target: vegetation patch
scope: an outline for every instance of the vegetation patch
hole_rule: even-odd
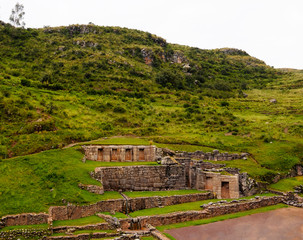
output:
[[[294,187],[301,185],[303,185],[303,176],[299,176],[291,178],[283,179],[274,184],[272,184],[269,186],[270,188],[275,190],[287,192],[288,191],[294,191]]]
[[[62,220],[54,221],[53,223],[53,227],[66,226],[81,226],[91,224],[95,224],[105,222],[104,219],[101,218],[97,216],[94,215],[92,216],[76,219],[70,220]]]
[[[0,216],[25,212],[47,212],[50,206],[63,205],[68,202],[76,204],[85,204],[97,202],[103,200],[110,199],[123,198],[118,192],[106,192],[102,195],[97,195],[81,189],[78,186],[79,183],[86,184],[99,185],[101,183],[91,178],[89,172],[100,166],[99,162],[89,161],[82,163],[83,154],[75,148],[70,148],[61,150],[51,150],[26,156],[3,160],[0,165],[0,197],[1,201],[0,208]]]

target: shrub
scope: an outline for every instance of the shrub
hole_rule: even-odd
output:
[[[113,110],[115,113],[125,113],[126,111],[126,109],[120,106],[115,107]]]
[[[32,86],[31,85],[31,82],[29,80],[25,79],[21,79],[21,85],[28,87]]]
[[[225,101],[221,101],[223,102],[220,102],[220,104],[222,107],[226,107],[229,106],[229,103]]]

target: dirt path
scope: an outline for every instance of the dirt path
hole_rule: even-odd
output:
[[[290,207],[263,213],[255,214],[239,218],[227,220],[220,222],[212,223],[205,225],[195,226],[169,230],[165,231],[178,240],[303,240],[303,208],[296,208]]]

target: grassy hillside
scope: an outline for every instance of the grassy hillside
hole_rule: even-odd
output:
[[[0,113],[1,117],[0,158],[4,158],[36,152],[47,149],[58,148],[68,143],[95,139],[103,136],[132,134],[142,136],[154,136],[173,135],[180,132],[184,135],[198,136],[207,132],[230,131],[236,130],[236,125],[244,125],[244,120],[236,118],[228,108],[226,101],[217,99],[236,97],[248,88],[262,88],[268,83],[278,80],[282,73],[269,67],[263,62],[250,56],[242,50],[230,49],[205,50],[170,44],[163,39],[149,33],[117,27],[101,27],[90,25],[37,29],[16,29],[7,24],[0,23]]]
[[[67,144],[101,139],[91,143],[155,144],[160,147],[166,147],[176,150],[194,151],[200,149],[208,151],[214,148],[231,152],[248,152],[252,155],[247,161],[237,160],[226,162],[228,166],[241,168],[259,181],[271,182],[274,176],[278,174],[286,175],[295,164],[302,163],[303,153],[303,72],[289,69],[274,69],[243,51],[235,49],[204,50],[185,46],[169,44],[163,39],[149,33],[117,27],[100,27],[92,25],[37,29],[16,29],[6,24],[0,23],[0,179],[0,214],[24,211],[44,211],[50,205],[60,204],[63,199],[75,203],[85,203],[97,201],[101,198],[78,188],[79,183],[92,183],[88,173],[99,164],[81,162],[82,155],[74,149],[58,150]],[[105,140],[100,138],[119,135],[126,136],[140,136],[144,138],[118,138]],[[49,151],[27,156],[21,156],[50,149]],[[276,98],[276,103],[269,102]]]

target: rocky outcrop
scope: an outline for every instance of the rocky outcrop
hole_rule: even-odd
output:
[[[250,178],[246,172],[239,174],[239,187],[240,195],[243,196],[248,196],[253,195],[259,192],[259,186],[257,182],[254,179]]]

